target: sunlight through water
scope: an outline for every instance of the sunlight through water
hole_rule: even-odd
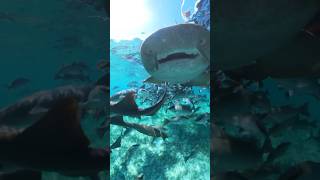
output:
[[[151,12],[148,7],[145,0],[111,0],[110,3],[111,3],[110,26],[110,35],[111,39],[118,40],[125,40],[123,39],[129,40],[135,38],[140,34],[141,38],[145,36],[143,32],[145,27],[147,27],[151,19]]]

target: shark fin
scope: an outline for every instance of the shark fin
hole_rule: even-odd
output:
[[[80,116],[78,104],[74,98],[65,98],[60,100],[38,121],[18,135],[15,140],[18,146],[26,150],[32,150],[37,147],[37,151],[42,153],[51,152],[69,152],[75,149],[83,149],[88,148],[90,142],[86,136],[81,128],[80,121]]]
[[[145,82],[150,83],[159,84],[163,83],[163,81],[155,79],[155,78],[151,76],[149,77],[142,82]]]
[[[124,119],[123,121],[123,116],[117,116],[110,118],[110,124],[112,124],[121,126],[121,124],[125,124]]]
[[[139,110],[141,115],[147,116],[151,116],[157,113],[164,103],[166,99],[167,91],[167,84],[165,87],[165,90],[161,98],[159,98],[159,99],[155,104],[150,107],[146,108],[142,110]]]
[[[137,113],[139,110],[139,109],[135,101],[135,92],[131,92],[127,94],[126,94],[124,98],[120,100],[117,104],[113,105],[112,108],[116,109],[114,110],[118,109],[124,112],[129,112],[129,114],[133,113]]]

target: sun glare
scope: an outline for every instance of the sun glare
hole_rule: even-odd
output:
[[[110,33],[111,39],[120,40],[127,40],[132,39],[136,37],[140,37],[140,35],[144,33],[144,29],[151,18],[151,14],[145,2],[147,0],[110,0],[110,11],[111,9],[110,18]]]

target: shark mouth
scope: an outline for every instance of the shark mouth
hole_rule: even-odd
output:
[[[189,59],[193,59],[195,58],[200,54],[196,53],[190,53],[180,52],[176,52],[178,53],[173,53],[168,55],[165,57],[158,60],[158,63],[161,64],[172,61],[178,60]]]

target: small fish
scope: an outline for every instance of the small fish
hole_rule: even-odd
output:
[[[189,152],[189,154],[185,156],[184,157],[184,161],[186,162],[191,158],[197,154],[199,149],[199,145],[196,145],[196,146],[192,148],[191,152]]]
[[[186,120],[190,119],[190,116],[176,116],[170,119],[164,119],[163,125],[161,126],[164,126],[168,124],[174,122],[172,123],[177,122],[181,122],[182,123]]]
[[[110,147],[110,149],[115,149],[121,147],[121,144],[122,138],[130,132],[131,132],[131,129],[127,128],[126,129],[123,133],[122,131],[121,134],[117,139]]]
[[[300,130],[305,130],[308,132],[312,129],[317,127],[317,125],[316,121],[311,121],[305,118],[303,118],[298,115],[297,115],[293,117],[283,121],[284,122],[276,123],[268,130],[270,135],[276,137],[282,135],[280,134],[289,130],[299,129]]]
[[[197,123],[203,124],[210,123],[210,113],[204,113],[199,115],[198,115],[195,120]]]
[[[141,174],[137,175],[136,180],[143,180],[144,178],[144,174],[143,173],[139,173]]]
[[[268,97],[268,92],[264,91],[256,91],[249,95],[251,110],[252,108],[252,112],[261,114],[262,113],[266,113],[270,112],[271,108],[271,103]]]
[[[55,75],[53,79],[72,80],[89,81],[89,68],[85,63],[81,62],[73,62],[73,63],[65,65],[62,66]]]
[[[137,88],[138,86],[138,82],[136,81],[132,81],[130,82],[126,85],[130,88]]]
[[[7,13],[1,12],[0,13],[0,20],[4,20],[12,22],[16,22],[16,18],[13,16]]]
[[[286,142],[284,143],[282,143],[275,148],[275,149],[271,151],[267,158],[267,161],[266,159],[265,164],[269,164],[271,163],[276,159],[282,156],[286,153],[289,148],[291,144],[292,143]]]
[[[235,127],[239,129],[241,133],[239,133],[243,136],[249,137],[256,136],[260,134],[261,134],[267,137],[268,135],[267,131],[262,123],[259,123],[268,115],[266,114],[259,115],[255,114],[250,114],[252,113],[248,114],[241,114],[237,116],[235,116],[228,122],[224,123],[225,126],[230,126]]]
[[[184,104],[177,102],[172,106],[168,108],[168,109],[179,115],[190,115],[196,112],[199,108],[195,108],[195,105],[192,103]]]
[[[135,144],[131,146],[127,151],[125,155],[124,160],[121,165],[122,167],[123,165],[123,167],[127,165],[128,161],[130,160],[133,155],[137,150],[140,146],[140,144]]]
[[[84,82],[90,81],[90,78],[88,74],[85,74],[81,72],[65,72],[67,73],[60,74],[56,74],[54,79],[57,80],[61,79],[62,80],[75,80],[86,81]]]
[[[30,83],[30,80],[26,78],[21,77],[19,78],[18,78],[14,80],[8,85],[7,86],[6,85],[7,89],[11,90],[12,89],[17,89],[22,87]]]
[[[134,58],[135,57],[131,54],[127,54],[123,56],[123,60],[124,59],[132,61]]]
[[[311,20],[309,24],[307,24],[303,30],[305,33],[310,35],[311,37],[316,38],[320,38],[320,15],[318,12],[314,19],[312,20]]]
[[[297,115],[301,115],[307,117],[311,116],[310,115],[309,110],[309,103],[304,103],[303,105],[296,107],[294,107],[290,105],[286,105],[282,106],[274,107],[271,108],[271,111],[268,115],[264,120],[267,123],[278,123],[294,117]]]

